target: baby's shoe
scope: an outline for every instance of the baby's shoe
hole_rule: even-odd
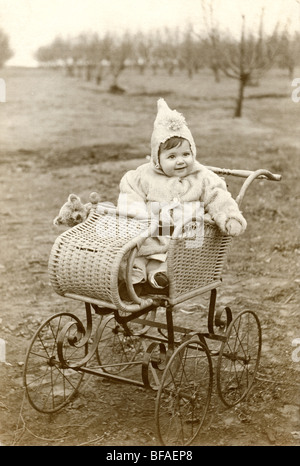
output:
[[[167,275],[163,272],[150,272],[148,275],[148,281],[151,285],[152,287],[160,289],[166,288],[168,285],[169,284]]]

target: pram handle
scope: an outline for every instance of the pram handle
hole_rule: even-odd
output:
[[[262,179],[267,179],[276,181],[280,181],[282,177],[281,175],[277,174],[273,174],[269,171],[264,169],[259,169],[255,171],[246,170],[232,169],[221,168],[209,166],[205,167],[219,175],[228,175],[246,178],[254,174],[258,174],[255,176]]]
[[[247,190],[251,184],[255,179],[265,179],[273,181],[280,181],[282,177],[280,174],[274,174],[269,171],[265,169],[259,169],[255,171],[243,170],[239,170],[223,169],[215,167],[209,167],[205,167],[209,169],[219,175],[227,175],[241,177],[246,179],[244,182],[236,199],[237,204],[240,206]]]

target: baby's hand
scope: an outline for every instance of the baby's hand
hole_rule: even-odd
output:
[[[243,216],[240,212],[236,212],[232,214],[223,212],[222,212],[214,218],[215,223],[216,223],[221,231],[225,234],[231,236],[238,236],[244,232],[247,226],[247,222]]]
[[[225,231],[227,235],[232,236],[237,236],[244,232],[246,226],[234,218],[229,218],[226,222],[225,227]]]

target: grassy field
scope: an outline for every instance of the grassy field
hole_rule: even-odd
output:
[[[26,349],[35,327],[52,313],[67,309],[71,304],[55,294],[49,284],[47,266],[50,249],[59,232],[51,223],[70,192],[75,192],[86,202],[91,191],[97,191],[103,200],[116,201],[119,180],[126,171],[143,163],[150,150],[149,143],[156,111],[156,100],[163,96],[171,106],[184,114],[196,141],[199,161],[205,165],[252,170],[263,168],[282,175],[282,182],[256,181],[247,192],[242,208],[248,223],[247,233],[235,240],[228,260],[219,297],[220,306],[230,305],[236,312],[246,308],[256,310],[262,322],[263,334],[263,352],[259,376],[250,400],[231,410],[225,410],[216,398],[206,429],[195,445],[298,445],[300,436],[299,393],[299,363],[292,356],[294,350],[293,341],[300,337],[299,314],[299,252],[300,105],[291,100],[292,86],[284,71],[274,70],[261,79],[259,87],[247,87],[242,118],[234,119],[233,114],[238,82],[223,78],[218,85],[209,70],[203,70],[191,79],[178,72],[171,77],[163,73],[154,75],[149,71],[142,76],[126,70],[118,83],[127,91],[121,95],[108,93],[109,81],[105,80],[100,86],[51,70],[6,68],[0,74],[7,84],[7,103],[0,103],[1,223],[0,284],[2,303],[0,314],[0,337],[6,340],[7,364],[0,364],[0,442],[6,445],[155,445],[154,395],[129,387],[88,380],[81,401],[76,400],[65,410],[49,418],[32,410],[23,398],[22,373]],[[238,192],[240,180],[227,178],[229,186],[235,196]]]

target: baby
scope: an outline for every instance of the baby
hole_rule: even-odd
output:
[[[151,203],[189,203],[195,201],[200,201],[204,208],[204,214],[212,219],[223,233],[232,236],[237,236],[243,233],[247,225],[246,221],[240,211],[237,204],[228,191],[224,180],[201,164],[196,159],[196,146],[192,135],[182,114],[169,108],[164,99],[158,99],[158,109],[151,139],[151,153],[150,162],[143,164],[136,169],[128,171],[121,180],[118,207],[120,211],[125,211],[132,215],[145,217],[149,215]],[[167,284],[166,256],[169,242],[169,236],[160,237],[147,239],[140,249],[135,261],[133,271],[133,284],[140,283],[147,281],[155,288],[164,288]]]
[[[121,214],[130,215],[146,218],[153,214],[153,205],[158,209],[162,206],[169,206],[171,210],[174,205],[181,206],[188,204],[199,203],[203,206],[205,217],[212,219],[224,234],[232,236],[237,236],[243,233],[247,224],[239,209],[237,204],[228,191],[224,180],[196,160],[196,146],[192,135],[182,114],[169,108],[164,99],[158,99],[158,109],[151,139],[151,153],[150,162],[141,165],[135,170],[128,171],[121,180],[118,202],[118,209]],[[154,288],[165,288],[168,284],[166,259],[170,239],[170,235],[147,238],[140,248],[133,264],[132,279],[134,285],[147,282]],[[73,226],[85,220],[89,214],[91,203],[83,205],[78,197],[72,194],[69,198],[67,203],[62,207],[59,216],[53,221],[57,225]],[[126,261],[122,262],[120,272],[120,282],[126,282]],[[90,201],[95,204],[100,199],[94,199],[96,193],[92,193]]]

